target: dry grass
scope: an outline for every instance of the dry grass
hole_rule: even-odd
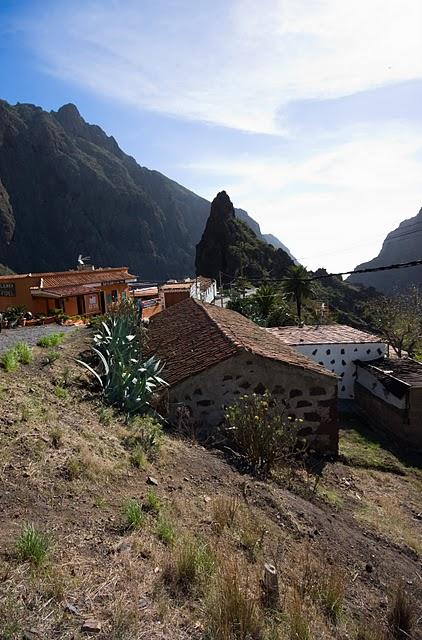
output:
[[[412,637],[412,633],[416,622],[416,609],[415,604],[406,591],[401,581],[395,588],[391,601],[387,617],[388,625],[392,637],[398,640],[406,640]]]
[[[299,593],[295,591],[287,609],[288,623],[288,634],[289,640],[311,640],[312,637],[309,623],[307,613],[306,613],[303,600]]]
[[[180,540],[165,568],[163,574],[165,583],[169,586],[174,594],[188,595],[203,590],[204,582],[208,580],[215,570],[215,557],[213,552],[208,545],[188,536]]]
[[[212,507],[213,519],[217,532],[221,533],[225,527],[234,527],[236,516],[238,514],[240,505],[238,498],[229,496],[219,496],[213,500]]]

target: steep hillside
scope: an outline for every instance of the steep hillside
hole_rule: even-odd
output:
[[[358,265],[357,269],[370,268],[403,262],[422,259],[422,208],[415,217],[403,221],[398,228],[387,235],[379,255],[371,261]],[[347,281],[351,283],[359,283],[369,286],[375,287],[378,291],[391,294],[395,291],[402,291],[412,284],[422,287],[422,266],[407,268],[384,272],[351,275]]]
[[[33,362],[10,374],[0,369],[0,550],[0,637],[5,640],[80,640],[94,637],[100,640],[221,640],[250,637],[256,640],[319,639],[323,640],[390,639],[401,637],[383,634],[400,581],[417,605],[412,639],[421,638],[420,555],[421,550],[420,471],[406,465],[381,445],[358,423],[340,431],[340,459],[320,465],[317,476],[302,470],[281,474],[266,482],[239,470],[219,453],[176,435],[165,435],[154,460],[142,455],[134,427],[102,404],[73,358],[87,345],[86,329],[67,337],[52,363],[46,366],[47,352],[35,347]],[[260,599],[263,567],[265,562],[275,563],[280,577],[280,595],[270,608]],[[236,616],[245,621],[246,635],[237,635]],[[22,535],[28,522],[36,528],[33,538]],[[229,628],[232,619],[234,633],[225,635],[224,620]],[[366,635],[355,633],[359,624],[365,627]]]
[[[262,241],[273,246],[274,248],[279,249],[279,248],[286,252],[293,261],[293,262],[297,263],[296,259],[291,253],[289,249],[275,236],[271,234],[262,234],[260,226],[245,210],[239,208],[235,208],[235,213],[236,217],[249,226],[254,232],[257,237]]]
[[[74,265],[78,254],[90,255],[94,264],[105,266],[127,265],[134,272],[145,278],[178,277],[194,273],[195,247],[202,234],[209,212],[209,202],[161,174],[138,165],[134,159],[123,152],[113,137],[108,137],[99,127],[85,122],[74,105],[65,105],[56,112],[47,113],[40,108],[29,104],[10,105],[0,100],[0,262],[18,272],[66,269]],[[249,224],[257,224],[250,217]]]
[[[232,203],[226,192],[222,190],[212,202],[210,214],[204,232],[196,250],[196,273],[217,279],[221,271],[224,279],[229,280],[238,275],[243,275],[250,278],[260,278],[270,274],[274,277],[281,277],[292,262],[291,258],[281,249],[276,249],[258,238],[254,231],[238,218]]]

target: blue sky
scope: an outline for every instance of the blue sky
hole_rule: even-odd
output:
[[[70,101],[76,104],[84,118],[103,127],[142,165],[157,169],[211,200],[218,190],[227,189],[235,205],[244,208],[259,221],[264,232],[274,233],[310,268],[324,266],[333,271],[348,269],[378,253],[384,236],[403,219],[416,215],[422,204],[422,3],[417,0],[271,0],[93,0],[0,0],[0,96],[10,102],[33,102],[50,111]]]

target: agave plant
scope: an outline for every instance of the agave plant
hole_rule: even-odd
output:
[[[163,366],[155,356],[143,360],[142,345],[139,335],[137,319],[136,315],[125,312],[120,314],[115,312],[109,316],[101,324],[94,336],[92,350],[98,359],[100,369],[98,370],[85,361],[78,360],[98,381],[102,388],[104,398],[107,404],[117,406],[128,415],[136,413],[146,412],[150,406],[150,398],[156,389],[167,384],[161,377]]]

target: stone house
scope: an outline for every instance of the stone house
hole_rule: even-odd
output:
[[[357,407],[374,427],[405,445],[422,451],[422,364],[410,358],[384,358],[376,361],[356,363],[357,371],[355,386],[355,395]]]
[[[303,420],[302,435],[306,436],[316,449],[335,454],[338,448],[338,428],[336,416],[337,390],[337,379],[334,374],[282,342],[278,338],[236,312],[190,298],[163,311],[151,320],[149,331],[149,351],[157,355],[166,365],[162,376],[169,384],[169,417],[174,420],[182,407],[188,410],[193,420],[211,430],[219,425],[224,417],[224,408],[232,403],[241,395],[247,393],[262,393],[267,390],[280,400],[287,400],[289,414]]]
[[[377,336],[346,325],[327,325],[305,326],[299,327],[295,326],[277,327],[266,330],[285,344],[294,347],[297,351],[325,367],[338,377],[338,397],[342,400],[354,400],[356,369],[355,360],[370,361],[385,356],[387,346],[383,340]]]

